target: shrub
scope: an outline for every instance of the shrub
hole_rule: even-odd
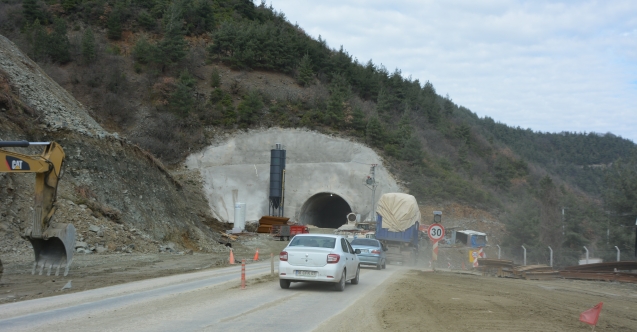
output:
[[[257,114],[264,106],[261,96],[258,91],[254,90],[250,91],[243,101],[239,104],[238,108],[240,120],[240,122],[244,128],[255,123],[257,118]]]
[[[220,86],[221,84],[221,76],[219,71],[217,67],[214,67],[212,71],[211,78],[211,87],[216,88]]]

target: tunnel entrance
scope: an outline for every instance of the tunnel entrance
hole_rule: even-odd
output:
[[[309,198],[302,206],[300,217],[300,222],[305,225],[313,225],[322,228],[337,228],[346,223],[346,215],[352,212],[352,210],[348,203],[341,197],[335,194],[327,193],[319,193]]]

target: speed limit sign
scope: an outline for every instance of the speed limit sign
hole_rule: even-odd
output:
[[[445,234],[445,230],[443,226],[439,224],[432,224],[428,229],[428,235],[431,240],[435,242],[439,241],[443,238]]]

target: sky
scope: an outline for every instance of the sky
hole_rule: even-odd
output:
[[[284,13],[289,22],[296,23],[313,38],[322,37],[332,49],[343,48],[362,64],[371,59],[376,65],[384,65],[390,73],[399,68],[404,77],[432,83],[439,95],[448,96],[457,104],[466,107],[481,117],[487,116],[510,126],[544,132],[612,133],[637,143],[637,0],[580,1],[451,0],[441,1],[419,0],[324,0],[318,1],[296,0],[268,0],[275,10]]]

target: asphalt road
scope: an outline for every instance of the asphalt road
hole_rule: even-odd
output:
[[[390,277],[400,271],[398,267],[390,266],[385,270],[362,269],[359,285],[347,284],[344,292],[335,292],[329,284],[293,283],[289,290],[284,290],[279,287],[277,278],[268,277],[270,270],[270,262],[247,264],[246,269],[247,286],[245,290],[240,289],[240,265],[224,268],[147,280],[70,294],[0,305],[0,331],[209,331],[310,331],[347,309],[358,300],[375,289]]]

